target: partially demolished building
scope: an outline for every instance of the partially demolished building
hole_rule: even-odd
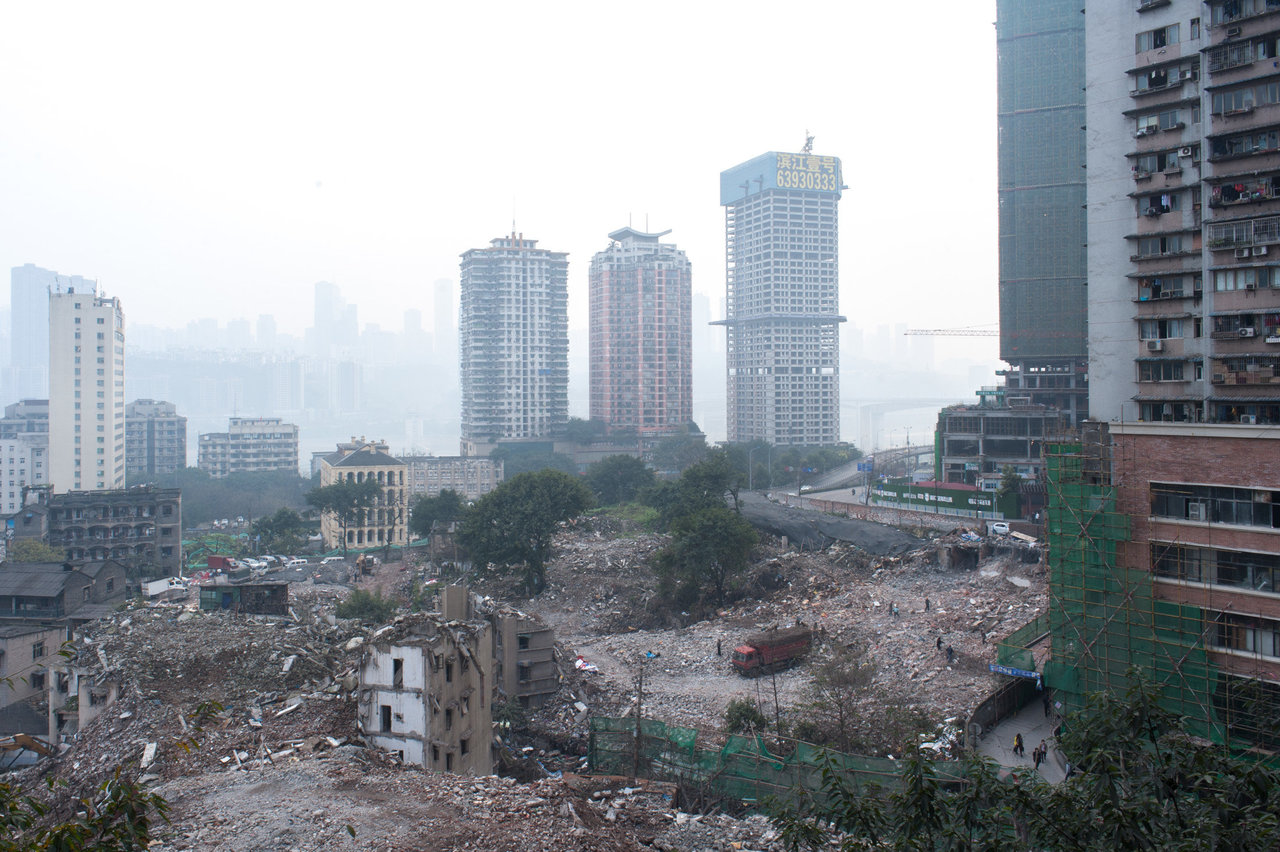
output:
[[[491,623],[476,612],[473,600],[465,586],[448,586],[441,592],[441,612],[406,618],[375,633],[361,663],[357,724],[370,744],[398,753],[403,761],[434,770],[483,776],[492,772],[492,703],[495,685]]]

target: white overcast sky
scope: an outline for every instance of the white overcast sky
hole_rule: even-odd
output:
[[[997,320],[995,45],[993,0],[878,3],[544,2],[519,3],[4,3],[0,8],[0,269],[28,263],[93,278],[122,300],[129,322],[179,327],[194,316],[230,319],[276,313],[283,331],[298,332],[310,322],[314,281],[333,280],[359,308],[360,319],[399,329],[404,310],[419,307],[430,324],[433,281],[457,276],[458,254],[516,228],[549,249],[570,251],[572,325],[585,327],[587,264],[618,226],[667,230],[694,263],[695,290],[709,295],[714,313],[723,295],[723,211],[718,205],[718,172],[768,150],[798,151],[807,128],[816,136],[815,152],[842,157],[847,186],[841,208],[841,311],[862,328],[902,322],[921,327],[979,325]]]

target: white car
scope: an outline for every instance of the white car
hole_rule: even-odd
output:
[[[1010,525],[1006,522],[992,522],[989,526],[989,533],[993,535],[1006,535],[1010,533]]]
[[[294,558],[286,560],[283,564],[285,568],[305,567],[308,563],[306,559]]]
[[[344,562],[346,558],[339,556],[332,556],[330,557],[326,557],[321,560],[320,565],[326,565],[338,562]]]

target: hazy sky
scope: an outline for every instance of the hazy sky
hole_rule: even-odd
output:
[[[842,157],[847,190],[841,206],[841,310],[859,325],[960,326],[995,322],[997,261],[994,1],[924,0],[911,6],[843,1],[824,3],[266,3],[7,3],[0,7],[0,268],[6,270],[0,304],[8,301],[7,268],[27,263],[98,279],[108,294],[121,296],[129,322],[179,327],[196,315],[229,319],[275,312],[284,331],[298,332],[310,322],[313,283],[330,279],[359,307],[361,320],[398,328],[405,308],[420,308],[430,323],[432,281],[457,277],[458,254],[516,228],[545,247],[570,252],[571,324],[585,327],[587,263],[619,226],[667,230],[693,261],[695,286],[718,306],[723,294],[723,211],[718,205],[718,172],[768,150],[798,151],[807,129],[816,136],[815,152]]]

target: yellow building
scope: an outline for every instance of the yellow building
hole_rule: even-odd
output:
[[[407,518],[407,464],[389,454],[387,444],[380,442],[369,442],[352,438],[351,442],[339,444],[336,452],[322,458],[320,466],[321,486],[330,486],[344,480],[359,482],[374,480],[381,486],[381,495],[373,505],[347,524],[345,534],[347,548],[365,548],[389,545],[402,545],[406,542]],[[334,549],[343,546],[343,529],[341,521],[334,513],[322,514],[321,531],[326,548]]]

